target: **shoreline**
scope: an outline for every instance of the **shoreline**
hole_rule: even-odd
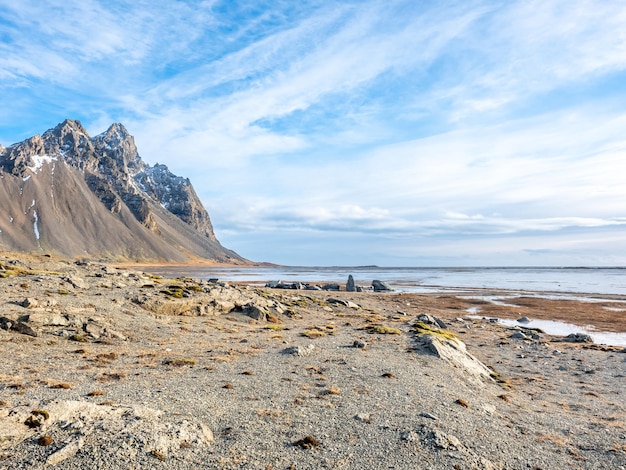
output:
[[[1,305],[0,354],[4,359],[0,377],[0,467],[10,469],[56,466],[60,468],[202,468],[275,470],[404,468],[514,470],[561,468],[626,468],[626,392],[622,387],[626,348],[579,342],[470,317],[469,308],[478,308],[489,317],[505,314],[528,317],[574,315],[581,319],[606,315],[606,325],[621,326],[623,313],[602,309],[610,304],[522,297],[517,308],[449,294],[327,292],[260,288],[183,278],[169,279],[99,264],[43,259],[0,260]]]

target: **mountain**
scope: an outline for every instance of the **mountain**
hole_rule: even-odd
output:
[[[113,124],[103,133],[92,138],[78,121],[68,119],[52,129],[6,148],[0,146],[0,249],[19,251],[43,251],[67,256],[100,257],[122,260],[163,260],[181,262],[202,258],[223,262],[239,263],[247,261],[236,253],[223,247],[215,236],[209,216],[188,179],[172,174],[164,164],[151,166],[143,161],[139,155],[133,138],[121,124]]]

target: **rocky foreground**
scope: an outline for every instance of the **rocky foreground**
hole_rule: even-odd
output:
[[[626,468],[625,348],[570,342],[535,331],[510,329],[486,319],[468,317],[468,308],[477,307],[488,316],[567,318],[622,332],[624,301],[607,304],[535,299],[512,299],[504,306],[455,295],[302,291],[255,288],[188,279],[166,279],[98,264],[0,255],[0,468],[85,468],[416,469],[527,469]]]

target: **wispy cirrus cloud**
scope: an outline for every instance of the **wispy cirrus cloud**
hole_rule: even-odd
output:
[[[507,260],[558,252],[558,243],[605,260],[617,258],[598,254],[621,247],[614,234],[623,229],[626,195],[621,177],[626,169],[625,113],[626,37],[623,33],[626,11],[620,1],[516,1],[474,0],[466,2],[356,1],[244,3],[220,1],[135,2],[86,0],[40,2],[0,0],[0,91],[13,106],[0,109],[0,140],[29,135],[36,124],[50,126],[66,117],[80,118],[95,134],[114,121],[122,121],[136,137],[141,155],[150,162],[167,163],[175,172],[191,176],[225,240],[270,253],[278,239],[298,245],[297,236],[306,238],[307,246],[328,246],[333,235],[348,249],[396,260],[403,248],[407,258],[423,260],[424,254],[462,256],[460,245],[485,259],[497,259],[486,253],[506,253]],[[28,129],[14,122],[28,119]]]

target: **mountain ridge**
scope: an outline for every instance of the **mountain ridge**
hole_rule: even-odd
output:
[[[198,258],[227,263],[247,263],[245,259],[233,251],[223,247],[216,238],[209,215],[199,199],[189,179],[175,175],[163,164],[148,165],[140,156],[133,137],[121,123],[114,123],[104,132],[91,138],[79,121],[67,119],[55,127],[5,148],[0,146],[0,199],[3,203],[0,212],[0,248],[17,251],[48,251],[67,256],[87,256],[140,261],[157,260],[183,262]]]

